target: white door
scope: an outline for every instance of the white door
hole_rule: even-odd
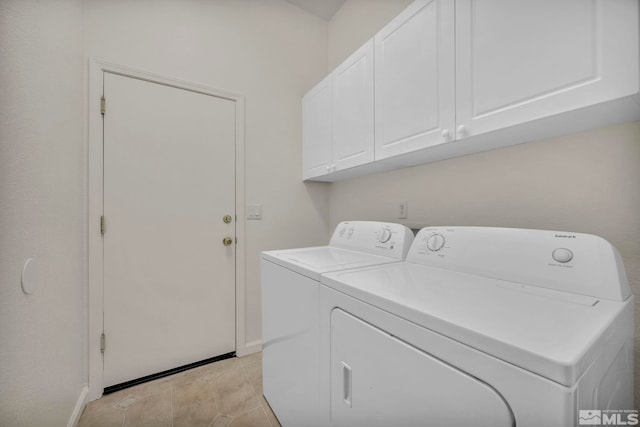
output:
[[[455,116],[454,12],[454,2],[450,0],[418,0],[413,3],[379,32],[375,37],[375,159],[379,160],[446,142],[454,137]]]
[[[331,75],[329,75],[310,90],[304,97],[302,102],[303,128],[303,180],[327,174],[331,171],[332,151],[331,99]]]
[[[373,39],[366,43],[335,69],[332,75],[333,83],[332,114],[333,136],[333,160],[336,170],[342,170],[374,161],[374,78]]]
[[[372,427],[405,426],[409,427],[430,426],[466,426],[511,427],[515,424],[510,408],[498,393],[492,387],[454,367],[417,349],[373,326],[338,309],[334,309],[331,315],[331,425],[335,427],[367,426]]]
[[[637,57],[637,0],[545,0],[531,1],[493,0],[456,0],[456,124],[463,126],[461,137],[484,133],[627,95],[636,90],[638,78],[638,64],[629,58]]]
[[[104,73],[104,87],[107,109],[104,119],[104,212],[106,229],[104,235],[104,330],[106,338],[104,357],[104,383],[105,387],[235,351],[235,244],[223,245],[223,237],[235,238],[235,109],[234,102],[200,93],[110,73]],[[223,215],[231,215],[233,222],[224,223]]]

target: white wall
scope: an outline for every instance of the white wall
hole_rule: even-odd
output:
[[[328,69],[332,69],[345,59],[393,18],[408,6],[414,0],[347,0],[328,23]]]
[[[86,299],[85,148],[83,134],[84,107],[81,26],[82,10],[80,1],[62,0],[53,2],[25,0],[1,0],[0,8],[0,426],[66,426],[87,379],[86,346]],[[29,257],[35,257],[38,276],[36,291],[30,295],[22,294],[20,280],[23,263]]]
[[[88,56],[240,94],[246,96],[246,202],[263,204],[263,221],[247,221],[246,242],[239,243],[246,251],[246,339],[248,343],[259,342],[261,336],[259,266],[259,252],[268,249],[325,244],[328,236],[328,185],[319,183],[303,184],[301,178],[301,97],[326,71],[327,23],[282,0],[164,0],[114,1],[86,0],[85,5],[85,52]],[[226,185],[233,185],[233,176]]]
[[[635,122],[433,163],[339,182],[332,184],[330,198],[330,225],[334,226],[340,221],[350,219],[364,219],[403,222],[418,227],[429,225],[468,225],[513,227],[573,231],[600,235],[616,246],[623,256],[632,291],[636,296],[636,319],[640,317],[640,203],[640,122]],[[379,30],[381,21],[388,22],[398,12],[365,0],[348,0],[329,24],[329,63],[337,63]],[[637,320],[635,345],[636,407],[640,407],[640,324]],[[397,219],[395,204],[407,200],[409,217],[406,221]],[[381,10],[389,12],[386,20],[380,18]],[[366,24],[368,16],[375,16],[370,25]]]

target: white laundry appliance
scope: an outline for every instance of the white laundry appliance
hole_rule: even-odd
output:
[[[562,427],[577,426],[581,415],[586,423],[598,415],[616,418],[613,410],[633,410],[633,301],[619,253],[606,241],[593,235],[549,231],[474,227],[436,227],[422,229],[416,237],[405,262],[324,274],[321,289],[321,380],[322,410],[329,414],[331,427],[421,426]]]
[[[328,246],[262,252],[261,260],[262,317],[263,343],[263,394],[284,427],[303,427],[326,426],[327,420],[320,411],[319,386],[319,282],[321,273],[398,262],[406,257],[414,236],[413,232],[405,226],[398,224],[364,221],[338,223]]]

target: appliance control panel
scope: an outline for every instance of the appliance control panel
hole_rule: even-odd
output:
[[[619,253],[609,242],[597,236],[578,233],[536,230],[483,227],[425,227],[418,233],[407,257],[407,262],[421,264],[547,288],[555,290],[621,301],[631,296],[624,268]]]
[[[338,224],[334,232],[329,244],[331,246],[355,250],[368,253],[400,259],[405,258],[413,241],[414,236],[412,231],[406,226],[400,224],[370,221],[346,221]]]

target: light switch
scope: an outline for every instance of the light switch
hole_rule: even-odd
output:
[[[252,220],[261,220],[262,218],[262,205],[260,204],[249,204],[251,205],[247,205],[247,219]]]

